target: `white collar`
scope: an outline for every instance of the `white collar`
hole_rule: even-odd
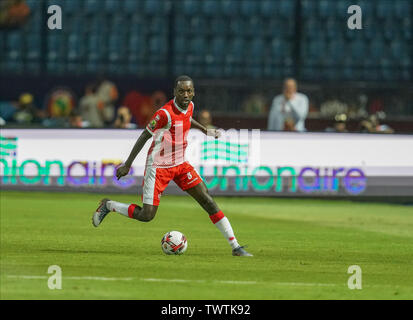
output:
[[[176,99],[175,96],[173,101],[176,108],[182,113],[186,114],[187,110],[188,112],[189,104],[187,109],[183,109],[177,104],[175,100]]]

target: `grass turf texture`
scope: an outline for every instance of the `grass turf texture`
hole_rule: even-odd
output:
[[[213,226],[208,217],[190,197],[164,196],[155,220],[144,224],[112,212],[97,229],[91,225],[91,216],[103,195],[91,194],[1,192],[1,286],[1,299],[396,299],[413,299],[413,208],[408,206],[340,201],[249,198],[215,198],[223,211],[228,216],[240,243],[249,245],[248,249],[255,257],[232,257],[230,247],[217,228]],[[180,256],[165,256],[160,249],[160,238],[170,230],[182,231],[187,237],[189,245],[187,252]],[[347,270],[350,265],[359,265],[362,270],[362,290],[350,290],[347,286],[348,277]],[[47,284],[49,265],[59,265],[62,269],[62,290],[49,290]],[[114,195],[108,197],[121,202],[137,202],[132,195]],[[86,277],[116,278],[103,280]],[[39,278],[23,278],[26,276],[39,276]]]

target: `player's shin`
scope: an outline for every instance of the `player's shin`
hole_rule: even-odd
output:
[[[230,223],[228,219],[221,211],[218,212],[209,216],[211,220],[214,224],[221,232],[227,240],[230,245],[231,245],[232,249],[239,247],[239,245],[236,239],[232,228]]]
[[[106,205],[109,210],[112,211],[113,211],[130,218],[134,218],[133,215],[133,213],[136,207],[140,207],[135,204],[127,204],[114,201],[108,201]]]

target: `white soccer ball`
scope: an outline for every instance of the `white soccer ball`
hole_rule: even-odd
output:
[[[169,255],[178,254],[183,254],[187,249],[188,244],[185,235],[178,231],[170,231],[164,235],[161,241],[161,246],[164,253]]]

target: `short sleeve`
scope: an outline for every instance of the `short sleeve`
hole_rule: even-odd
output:
[[[163,111],[165,110],[159,109],[153,116],[146,127],[147,131],[152,135],[154,134],[156,130],[163,128],[167,125],[168,121],[168,116],[167,118],[166,112]]]

